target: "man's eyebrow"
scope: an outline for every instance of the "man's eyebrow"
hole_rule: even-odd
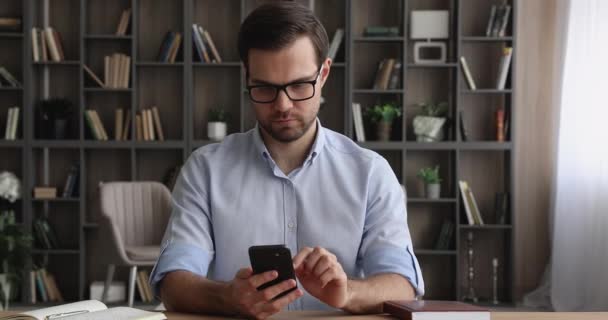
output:
[[[298,78],[291,81],[285,84],[289,84],[297,82],[308,81],[315,80],[310,78],[312,78],[316,76],[316,74],[314,75],[312,75]],[[275,85],[282,85],[255,78],[252,78],[250,79],[252,83],[260,84]]]

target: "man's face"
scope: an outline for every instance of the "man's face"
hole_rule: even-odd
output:
[[[302,81],[316,80],[320,66],[316,63],[316,54],[312,41],[306,36],[302,36],[294,41],[289,47],[273,51],[269,50],[251,49],[249,53],[249,70],[248,85],[262,85],[266,84],[281,85]],[[306,133],[314,123],[319,110],[321,90],[329,73],[330,60],[325,60],[316,84],[314,96],[308,100],[298,101],[292,101],[283,90],[280,90],[275,101],[268,103],[262,103],[252,102],[257,120],[263,130],[276,141],[286,143],[296,141]]]

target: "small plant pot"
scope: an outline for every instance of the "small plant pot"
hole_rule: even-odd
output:
[[[62,139],[66,139],[67,135],[68,123],[68,119],[55,119],[54,122],[53,130],[54,130],[53,134],[53,138],[61,140]]]
[[[436,184],[425,184],[425,194],[426,198],[431,199],[439,199],[440,197],[440,186],[442,186],[438,183],[434,183]]]
[[[226,136],[227,130],[227,124],[224,122],[209,122],[207,127],[208,135],[209,139],[216,141],[221,141]]]
[[[379,141],[389,141],[390,139],[392,127],[392,123],[383,121],[381,121],[377,123],[377,136]]]

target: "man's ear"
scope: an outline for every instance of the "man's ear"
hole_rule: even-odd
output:
[[[323,86],[325,83],[330,73],[330,72],[332,61],[330,58],[326,58],[322,65],[323,66],[321,71],[320,78],[321,82],[321,86]]]

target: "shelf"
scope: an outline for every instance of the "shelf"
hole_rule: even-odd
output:
[[[83,146],[88,149],[108,149],[115,148],[119,149],[123,148],[130,148],[133,144],[133,142],[129,140],[130,141],[121,141],[109,140],[105,141],[91,140],[87,140],[83,142]]]
[[[90,40],[131,40],[133,37],[130,35],[123,35],[125,36],[110,34],[87,34],[89,35],[85,35],[85,39]]]
[[[409,150],[454,150],[458,148],[458,143],[454,141],[432,142],[421,142],[409,141],[405,143],[405,148]]]
[[[36,66],[79,66],[81,61],[77,60],[65,60],[63,61],[44,61],[32,62],[33,65]]]
[[[377,36],[379,37],[372,37],[361,36],[357,37],[354,37],[353,40],[355,42],[381,42],[379,43],[386,42],[400,42],[404,41],[404,37],[402,36],[390,36],[386,37],[382,36],[383,37]]]
[[[438,199],[420,198],[408,198],[407,201],[409,203],[431,203],[429,204],[438,203],[456,203],[456,198],[442,198]]]
[[[356,94],[400,94],[404,93],[404,89],[387,89],[383,90],[379,89],[353,89],[353,93]]]
[[[33,140],[31,143],[32,147],[39,148],[79,148],[80,146],[80,140]]]
[[[459,65],[456,63],[432,63],[424,64],[408,63],[406,68],[455,68]]]
[[[511,142],[506,142],[486,141],[488,142],[482,141],[476,142],[459,142],[459,149],[462,150],[503,150],[507,151],[512,149],[513,145]]]
[[[463,94],[468,94],[472,95],[477,94],[508,94],[512,93],[512,89],[502,89],[504,90],[496,89],[481,89],[471,90],[465,89],[460,91]]]
[[[461,229],[472,230],[510,230],[512,229],[512,225],[508,224],[491,224],[477,225],[473,225],[461,224],[460,227]]]
[[[76,249],[33,249],[32,252],[34,254],[42,254],[61,255],[73,255],[80,254],[80,251]]]
[[[44,199],[32,198],[32,202],[39,203],[51,202],[66,203],[78,203],[80,202],[80,198],[68,198],[59,197],[55,198],[49,199]],[[57,190],[58,192],[60,191],[58,190]]]
[[[496,37],[476,36],[465,36],[460,39],[464,42],[496,42],[511,41],[514,39],[510,36],[506,37]]]
[[[97,229],[99,228],[99,224],[97,223],[88,222],[83,224],[83,228],[88,229]]]
[[[173,63],[163,62],[150,61],[146,62],[136,62],[136,66],[139,67],[146,67],[150,68],[157,67],[165,67],[169,68],[174,67],[183,67],[185,63],[181,62],[177,62]]]
[[[177,140],[167,140],[165,141],[138,141],[134,142],[135,148],[142,149],[177,149],[185,147],[185,141]]]
[[[363,148],[375,150],[397,150],[401,151],[403,147],[403,142],[395,141],[389,141],[385,142],[377,141],[371,141],[369,142],[357,142],[357,144]]]
[[[206,145],[215,143],[219,143],[219,141],[207,140],[193,140],[192,145],[194,148],[198,148]]]
[[[18,148],[23,147],[24,143],[23,140],[8,140],[0,139],[0,147]]]
[[[100,93],[130,93],[133,91],[132,88],[110,88],[92,87],[83,88],[85,92]]]
[[[415,255],[419,256],[424,255],[447,255],[451,256],[453,255],[457,255],[457,251],[455,250],[443,250],[427,249],[415,250],[417,249],[414,250]]]
[[[0,91],[23,91],[23,88],[21,87],[6,87],[2,86],[4,87],[0,87]]]
[[[241,62],[229,62],[215,63],[197,62],[193,62],[192,65],[197,68],[203,68],[232,67],[239,67],[241,66]]]
[[[0,38],[4,38],[19,39],[24,37],[24,35],[23,33],[15,32],[0,32]]]

